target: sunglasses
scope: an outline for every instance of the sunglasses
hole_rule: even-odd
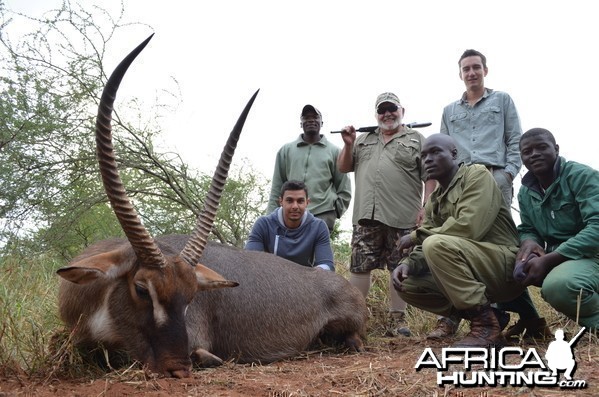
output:
[[[392,113],[397,111],[398,110],[398,106],[393,104],[388,104],[390,105],[381,106],[377,108],[377,113],[380,115],[382,115],[386,113],[387,111]]]

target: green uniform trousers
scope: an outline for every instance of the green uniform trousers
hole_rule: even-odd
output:
[[[427,237],[424,241],[420,252],[414,251],[410,256],[410,260],[417,262],[425,260],[430,272],[420,275],[410,275],[403,283],[404,291],[399,293],[404,300],[411,305],[430,312],[445,316],[483,304],[509,301],[520,295],[525,289],[514,281],[512,275],[518,248],[471,240],[465,238],[438,234]],[[412,256],[424,255],[420,259]]]
[[[590,259],[567,260],[551,270],[544,280],[541,289],[541,295],[552,307],[582,325],[594,329],[599,329],[599,264]]]

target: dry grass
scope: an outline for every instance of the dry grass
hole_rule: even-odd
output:
[[[0,396],[9,395],[83,395],[106,396],[112,395],[261,396],[453,396],[457,397],[476,396],[482,397],[527,395],[542,396],[576,395],[581,396],[599,395],[599,376],[594,370],[599,363],[599,342],[596,335],[586,333],[575,348],[579,366],[576,373],[577,378],[586,380],[592,387],[568,394],[559,389],[493,388],[456,389],[450,386],[437,387],[433,370],[414,371],[414,365],[425,347],[443,347],[442,343],[431,343],[423,337],[435,326],[436,316],[414,308],[407,310],[407,321],[413,333],[411,338],[383,338],[387,326],[388,290],[388,271],[373,272],[373,286],[367,301],[371,313],[366,353],[350,354],[329,348],[306,352],[299,357],[267,365],[241,365],[230,362],[218,368],[202,369],[193,372],[192,378],[183,380],[159,378],[149,374],[136,364],[124,367],[102,368],[92,363],[73,346],[71,338],[58,320],[56,303],[57,278],[53,273],[60,263],[26,264],[4,261],[0,266]],[[562,328],[571,336],[579,330],[578,325],[556,312],[539,297],[539,288],[531,288],[531,294],[541,314],[546,318],[552,329]],[[337,271],[347,277],[348,249],[338,249]],[[547,342],[521,340],[522,347],[546,348]],[[467,333],[467,325],[463,324],[459,334]],[[103,354],[100,348],[96,353]]]

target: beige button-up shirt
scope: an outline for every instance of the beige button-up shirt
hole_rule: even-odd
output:
[[[418,212],[422,206],[423,184],[425,176],[421,166],[420,153],[424,138],[419,132],[405,126],[385,144],[379,129],[373,132],[358,136],[353,148],[353,159],[355,178],[354,206],[353,211],[353,225],[358,224],[360,220],[375,220],[392,227],[404,229],[415,227]]]

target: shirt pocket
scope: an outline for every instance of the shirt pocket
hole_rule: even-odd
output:
[[[549,215],[551,219],[552,227],[558,230],[563,234],[575,234],[582,229],[583,225],[579,224],[579,220],[581,220],[581,215],[578,206],[568,202],[555,203],[551,206]]]
[[[462,113],[452,114],[449,119],[450,123],[451,123],[450,132],[461,133],[466,132],[468,126],[469,120],[467,111]]]
[[[395,146],[394,161],[399,164],[404,168],[409,169],[413,169],[419,167],[420,155],[420,146],[419,142],[410,141],[406,142],[398,141]]]
[[[453,185],[455,186],[446,193],[446,194],[439,197],[434,201],[431,200],[433,207],[432,217],[434,225],[439,226],[443,224],[450,217],[454,216],[456,206],[462,195],[463,188],[459,185]]]
[[[501,113],[501,108],[498,106],[489,106],[481,110],[481,115],[484,122],[492,124],[498,124],[502,118]]]
[[[370,159],[375,149],[375,144],[376,146],[377,142],[360,142],[362,143],[358,144],[357,151],[357,161],[359,162]]]

